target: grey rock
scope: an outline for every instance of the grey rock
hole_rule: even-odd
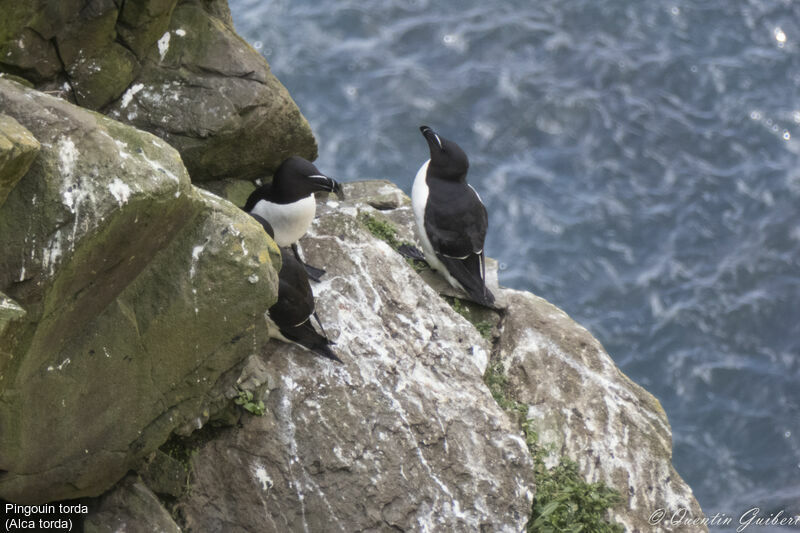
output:
[[[374,209],[359,202],[340,204],[337,209],[323,212],[301,244],[307,260],[328,270],[322,282],[314,286],[320,317],[345,365],[323,360],[299,348],[274,341],[262,354],[268,386],[262,396],[267,408],[264,417],[243,416],[240,428],[232,428],[199,448],[192,458],[192,486],[177,506],[188,531],[376,531],[389,529],[443,531],[522,531],[527,520],[533,491],[532,461],[519,431],[494,401],[482,381],[490,347],[469,322],[453,311],[394,250],[368,233],[358,220],[359,209]]]
[[[135,475],[127,477],[112,490],[101,498],[84,520],[84,533],[181,533],[180,529],[155,495]]]
[[[601,481],[621,494],[624,501],[611,511],[611,518],[631,532],[668,531],[708,531],[706,526],[684,524],[673,527],[666,521],[654,526],[648,520],[659,509],[665,509],[669,516],[685,508],[695,519],[704,517],[691,489],[673,468],[671,431],[665,412],[654,397],[623,374],[596,339],[584,328],[574,322],[561,310],[535,295],[518,291],[504,290],[508,305],[500,336],[498,357],[509,383],[509,396],[528,405],[528,417],[539,436],[539,443],[551,450],[548,467],[554,466],[563,455],[577,462],[580,472],[588,482]]]
[[[173,12],[169,27],[150,50],[139,75],[119,100],[106,110],[111,116],[162,137],[179,150],[194,181],[204,181],[228,178],[252,179],[271,174],[284,159],[291,155],[299,155],[311,160],[317,156],[317,147],[309,126],[286,90],[270,71],[267,62],[226,23],[219,10],[227,5],[223,2],[180,2]]]
[[[395,184],[388,180],[367,180],[352,182],[342,184],[344,199],[347,203],[352,204],[358,201],[381,211],[393,211],[401,207],[406,207],[410,206],[410,198],[403,193]]]
[[[168,497],[177,498],[184,494],[188,483],[189,472],[183,463],[164,452],[159,449],[153,452],[142,467],[140,467],[138,471],[143,481],[154,493]]]
[[[233,177],[251,179],[271,174],[286,157],[297,154],[313,161],[318,152],[311,128],[284,87],[276,80],[264,58],[236,34],[226,0],[141,0],[126,2],[111,0],[34,0],[8,3],[0,20],[0,71],[30,79],[38,89],[52,91],[81,106],[111,114],[114,118],[158,135],[178,149],[194,181],[202,181]]]

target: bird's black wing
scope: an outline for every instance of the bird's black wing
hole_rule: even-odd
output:
[[[342,360],[335,354],[331,348],[331,342],[325,337],[319,334],[314,328],[310,320],[309,319],[297,326],[292,326],[280,327],[281,334],[288,339],[308,349],[316,354],[333,360],[342,363]]]
[[[269,222],[262,217],[256,214],[250,213],[251,217],[255,219],[262,227],[265,231],[270,237],[270,238],[274,239],[274,230]]]
[[[270,317],[278,327],[282,335],[288,339],[301,345],[319,355],[341,362],[330,347],[331,343],[325,336],[319,334],[314,328],[310,319],[314,312],[314,298],[305,269],[301,263],[296,259],[291,249],[287,247],[281,249],[282,255],[282,267],[279,273],[279,285],[278,300],[269,310]]]
[[[259,187],[251,193],[247,199],[245,204],[242,209],[247,212],[250,212],[260,200],[265,199],[269,197],[271,192],[271,183],[267,183]]]
[[[483,247],[488,225],[488,214],[474,189],[462,183],[444,182],[440,180],[428,180],[429,196],[425,211],[425,229],[434,251],[453,277],[462,285],[473,300],[484,305],[491,306],[495,298],[485,286],[485,268]]]

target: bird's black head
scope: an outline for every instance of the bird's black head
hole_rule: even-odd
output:
[[[439,178],[451,181],[465,181],[469,165],[468,159],[465,153],[456,143],[443,138],[427,126],[421,126],[420,129],[428,144],[430,150],[431,160],[428,168],[429,172]]]
[[[341,184],[321,173],[314,164],[299,156],[291,156],[282,163],[275,172],[272,182],[269,200],[278,203],[292,203],[319,191],[333,192],[342,197]]]

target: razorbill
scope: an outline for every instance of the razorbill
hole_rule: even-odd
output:
[[[488,225],[488,214],[477,193],[466,181],[468,158],[457,144],[441,137],[426,125],[420,129],[428,144],[431,157],[420,168],[415,178],[412,189],[412,204],[425,259],[431,267],[441,273],[452,286],[465,292],[476,302],[491,307],[495,298],[485,285],[484,242]]]
[[[274,230],[275,235],[274,240],[281,247],[291,246],[296,258],[302,262],[297,249],[296,241],[305,234],[311,224],[316,212],[316,203],[313,192],[322,191],[333,192],[342,197],[341,184],[319,172],[315,165],[299,156],[292,156],[285,160],[277,169],[270,183],[260,186],[250,194],[243,209],[268,221]],[[325,271],[304,264],[310,276],[316,281]]]
[[[307,349],[316,354],[338,362],[342,362],[331,349],[332,344],[325,335],[318,334],[311,321],[312,316],[325,332],[315,310],[315,304],[313,295],[305,268],[294,256],[288,247],[281,247],[282,265],[279,275],[278,301],[268,309],[267,318],[270,336],[284,342],[296,344]],[[275,232],[269,222],[259,215],[250,213],[271,237]]]

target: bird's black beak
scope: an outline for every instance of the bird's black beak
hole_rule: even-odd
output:
[[[334,186],[332,192],[334,192],[341,201],[345,198],[344,195],[341,184],[337,181],[333,180]]]
[[[424,125],[419,128],[428,143],[432,155],[435,150],[443,151],[442,141],[436,132],[429,127]]]
[[[343,198],[342,188],[340,183],[333,179],[321,174],[317,175],[312,175],[308,177],[315,183],[315,190],[335,193],[339,198]]]

